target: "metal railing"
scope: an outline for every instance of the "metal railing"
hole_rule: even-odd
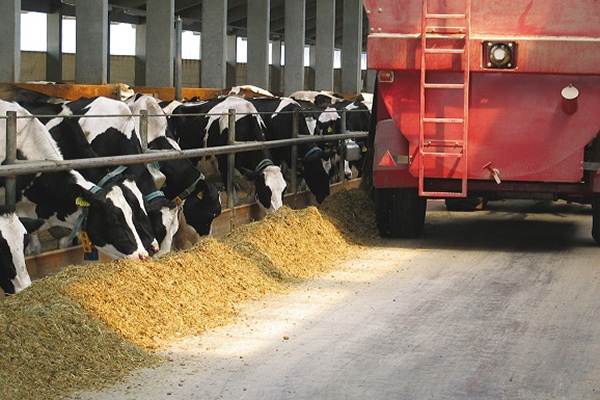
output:
[[[6,116],[0,116],[0,120],[6,119],[6,152],[4,165],[0,165],[0,177],[4,177],[6,194],[5,203],[14,206],[16,199],[16,177],[20,175],[55,172],[65,170],[148,163],[160,161],[228,154],[228,172],[226,187],[228,194],[233,193],[234,163],[236,153],[280,147],[292,146],[291,184],[295,194],[297,189],[296,174],[298,153],[297,146],[304,143],[332,141],[363,138],[367,137],[368,132],[346,132],[346,113],[353,110],[342,110],[341,128],[343,133],[339,134],[315,135],[299,135],[298,130],[301,110],[293,111],[293,131],[291,139],[286,139],[263,141],[235,142],[235,130],[236,112],[233,108],[226,114],[220,114],[228,116],[229,138],[228,145],[184,150],[147,150],[147,137],[148,119],[156,117],[179,117],[172,114],[149,114],[145,109],[139,114],[126,115],[140,118],[138,133],[140,137],[142,148],[145,152],[141,154],[65,160],[17,160],[17,119],[38,118],[74,118],[78,117],[95,118],[116,117],[112,115],[37,115],[17,116],[16,111],[8,111]],[[234,209],[233,196],[228,195],[228,208]],[[341,157],[342,164],[345,158],[343,150]],[[192,114],[200,117],[206,114]],[[183,114],[178,116],[187,116]]]

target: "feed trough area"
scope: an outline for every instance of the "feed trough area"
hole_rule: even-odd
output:
[[[75,394],[78,390],[94,389],[110,383],[137,368],[157,365],[164,361],[159,350],[173,340],[201,334],[207,330],[235,321],[240,304],[266,294],[284,291],[302,282],[319,276],[361,246],[367,245],[375,239],[374,210],[369,196],[359,188],[335,192],[320,206],[295,210],[286,206],[262,220],[242,226],[219,239],[205,237],[188,250],[171,253],[157,260],[147,261],[120,260],[107,263],[69,266],[57,274],[35,281],[31,287],[19,294],[0,301],[0,375],[0,397],[19,399],[60,398]]]

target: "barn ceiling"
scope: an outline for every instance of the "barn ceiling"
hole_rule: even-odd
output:
[[[119,22],[135,24],[143,23],[145,20],[146,0],[109,0],[109,17],[111,22]],[[175,14],[182,18],[184,30],[201,31],[202,11],[202,0],[175,0]],[[22,9],[28,11],[35,11],[48,13],[61,11],[66,16],[75,16],[75,0],[22,0]],[[228,0],[228,33],[245,37],[247,28],[247,0]],[[270,30],[272,39],[284,39],[284,0],[270,0]],[[316,32],[316,0],[306,0],[306,44],[314,44]],[[337,48],[342,48],[343,0],[336,0],[336,32],[335,44]],[[366,48],[367,19],[363,12],[363,48]]]

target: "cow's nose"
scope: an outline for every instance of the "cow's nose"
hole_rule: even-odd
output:
[[[158,243],[156,239],[150,244],[150,247],[149,252],[151,256],[157,253],[159,253],[158,252],[160,248]]]
[[[138,259],[141,261],[145,260],[149,258],[149,253],[145,251],[142,251],[138,252]]]

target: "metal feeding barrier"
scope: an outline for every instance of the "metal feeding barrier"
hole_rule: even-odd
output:
[[[233,192],[234,182],[234,162],[236,153],[265,149],[292,146],[291,185],[296,195],[298,183],[296,178],[298,153],[297,146],[304,143],[315,142],[335,141],[339,140],[346,145],[346,139],[356,139],[368,137],[368,132],[346,132],[346,113],[353,110],[342,110],[341,127],[343,134],[298,135],[299,121],[301,110],[293,111],[293,130],[291,139],[286,139],[263,141],[236,142],[235,137],[236,110],[231,109],[225,114],[228,118],[229,136],[227,145],[194,149],[180,150],[149,150],[147,140],[148,119],[156,117],[201,116],[207,114],[150,114],[145,110],[131,116],[140,118],[139,127],[139,132],[142,148],[145,152],[141,154],[65,160],[18,160],[17,155],[17,119],[40,118],[77,118],[83,115],[37,115],[17,116],[16,111],[8,111],[6,116],[0,116],[6,122],[6,151],[4,164],[0,166],[0,177],[5,177],[5,204],[14,206],[16,201],[16,177],[20,175],[55,172],[64,170],[148,163],[159,161],[228,154],[228,173],[226,185],[228,204],[233,222],[234,216]],[[344,144],[341,148],[340,161],[342,165],[346,157],[346,152]],[[115,117],[114,115],[85,115],[86,118],[100,118]],[[343,168],[340,168],[342,178],[343,180]]]

